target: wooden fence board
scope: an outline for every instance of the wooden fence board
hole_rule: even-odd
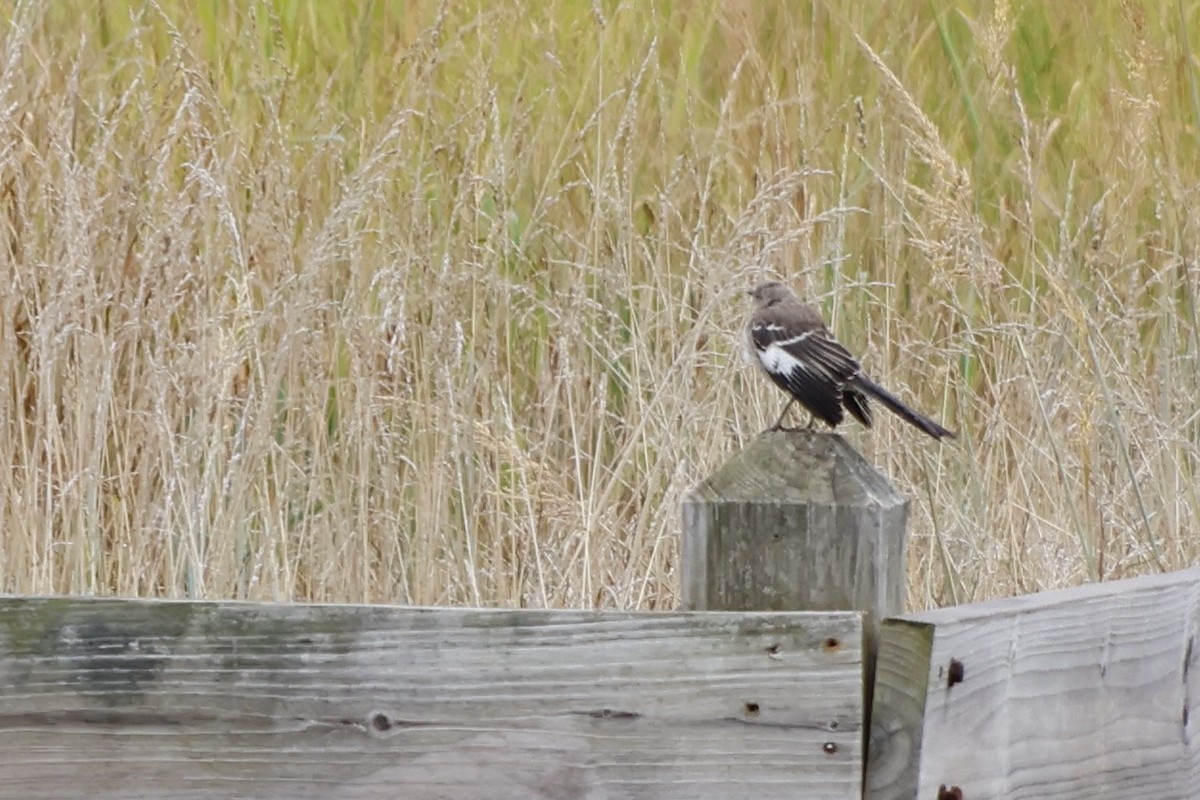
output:
[[[1200,721],[1191,706],[1200,694],[1200,569],[940,610],[891,619],[884,623],[877,669],[867,774],[867,798],[1058,799],[1195,798],[1200,794]]]
[[[209,603],[48,598],[0,600],[0,798],[41,798],[560,798],[859,797],[861,792],[862,620],[858,613],[735,612],[651,614]]]

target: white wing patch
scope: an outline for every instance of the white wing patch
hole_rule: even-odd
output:
[[[827,354],[819,347],[799,348],[806,358],[799,358],[786,348],[796,348],[815,335],[819,335],[820,331],[812,330],[791,338],[770,343],[758,353],[762,365],[769,372],[787,379],[803,380],[803,376],[808,376],[830,384],[839,390],[844,381],[838,379],[836,365],[830,362]]]
[[[787,351],[785,347],[799,344],[812,335],[814,331],[810,331],[796,337],[771,343],[758,353],[763,365],[769,372],[786,376],[797,370],[808,372],[810,367]]]
[[[759,357],[765,369],[772,373],[785,376],[789,375],[795,370],[805,371],[806,367],[803,362],[793,356],[777,344],[773,343],[759,352]]]

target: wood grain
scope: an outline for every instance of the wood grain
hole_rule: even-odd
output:
[[[1200,796],[1200,741],[1195,703],[1200,696],[1200,569],[934,611],[885,621],[878,664],[867,780],[869,799],[956,796],[973,800],[1022,798],[1096,800],[1140,797],[1192,799]]]
[[[693,490],[684,500],[681,557],[681,600],[684,608],[699,610],[857,610],[867,613],[864,648],[865,705],[870,709],[879,624],[888,615],[903,613],[905,600],[908,501],[839,434],[808,431],[763,433]]]
[[[793,431],[762,434],[688,494],[683,506],[682,597],[685,609],[858,610],[872,612],[876,621],[904,610],[907,500],[840,435],[826,433]]]
[[[861,615],[786,613],[644,614],[241,604],[69,599],[0,599],[0,798],[687,798],[770,796],[849,798],[861,793],[862,663]]]

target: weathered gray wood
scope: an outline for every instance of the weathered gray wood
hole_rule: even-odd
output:
[[[853,614],[758,613],[672,614],[500,611],[60,599],[0,599],[0,798],[43,798],[576,798],[859,797],[861,790],[861,615]]]
[[[908,501],[840,435],[822,432],[796,431],[764,433],[723,465],[684,499],[681,559],[681,597],[683,608],[701,610],[858,610],[869,613],[864,642],[865,702],[870,709],[876,647],[880,620],[904,611]]]
[[[1194,799],[1200,795],[1200,721],[1191,706],[1200,696],[1200,570],[1192,570],[910,615],[885,621],[877,667],[867,782],[869,799],[959,797],[972,800],[1029,798],[1099,800],[1138,797]]]
[[[859,610],[873,613],[877,619],[904,611],[907,500],[842,437],[831,433],[799,431],[762,434],[692,491],[683,503],[682,602],[687,609],[752,610]]]

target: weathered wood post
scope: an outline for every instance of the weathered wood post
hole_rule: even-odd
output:
[[[860,610],[871,614],[864,626],[865,700],[869,709],[880,620],[904,612],[907,500],[840,435],[821,432],[778,432],[761,435],[687,495],[683,504],[682,571],[682,605],[688,610]]]
[[[780,432],[761,435],[685,497],[682,548],[682,603],[689,610],[860,610],[872,613],[876,628],[881,617],[904,612],[907,500],[841,436],[827,433]]]

